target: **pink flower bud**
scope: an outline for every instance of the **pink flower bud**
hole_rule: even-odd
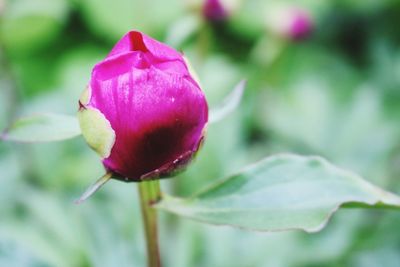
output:
[[[224,6],[221,2],[221,0],[205,0],[203,7],[203,15],[208,21],[215,22],[219,22],[223,21],[228,17],[228,13]]]
[[[126,34],[114,47],[106,58],[94,67],[89,85],[79,101],[80,108],[78,115],[83,135],[90,146],[102,156],[104,165],[107,170],[127,181],[137,181],[168,176],[185,166],[191,160],[198,149],[203,139],[208,118],[208,109],[205,97],[198,84],[190,73],[187,65],[182,55],[173,49],[139,32],[133,31]]]
[[[308,37],[311,33],[313,29],[314,25],[311,15],[305,10],[300,8],[294,7],[280,7],[282,8],[272,9],[267,17],[267,27],[273,32],[279,35],[284,38],[295,41],[302,40]]]
[[[297,40],[303,39],[309,36],[313,28],[313,21],[312,21],[310,16],[306,11],[302,10],[294,10],[292,15],[293,15],[291,26],[290,35],[292,39]]]

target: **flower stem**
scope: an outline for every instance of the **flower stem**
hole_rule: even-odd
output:
[[[157,202],[161,197],[160,185],[158,179],[153,181],[144,181],[139,183],[138,186],[141,205],[142,215],[145,232],[146,243],[147,247],[148,267],[160,267],[161,265],[158,240],[157,221],[157,211],[151,205]]]

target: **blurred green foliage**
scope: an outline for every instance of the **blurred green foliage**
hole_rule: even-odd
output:
[[[17,115],[48,111],[75,114],[79,96],[89,79],[92,66],[103,58],[116,41],[129,29],[138,29],[183,51],[196,69],[211,106],[219,102],[240,79],[248,78],[248,86],[242,106],[227,119],[209,128],[206,143],[193,165],[177,178],[161,182],[164,190],[179,195],[187,196],[212,181],[237,170],[246,164],[277,152],[291,152],[322,155],[338,165],[360,173],[369,180],[391,191],[400,193],[400,33],[400,0],[316,0],[284,1],[309,10],[315,20],[315,30],[309,39],[299,42],[284,40],[268,31],[264,21],[267,11],[283,1],[244,0],[239,2],[226,23],[215,25],[205,22],[201,16],[201,1],[125,0],[9,0],[0,2],[0,129],[5,128]],[[111,182],[84,205],[76,206],[72,202],[86,186],[102,174],[102,166],[97,156],[80,138],[62,143],[21,145],[0,142],[0,266],[55,266],[59,267],[82,266],[144,266],[145,254],[136,188],[133,184]],[[208,226],[162,213],[162,250],[165,266],[310,267],[315,266],[400,267],[400,214],[395,212],[343,210],[323,232],[311,235],[299,232],[271,233],[247,232],[231,228]]]

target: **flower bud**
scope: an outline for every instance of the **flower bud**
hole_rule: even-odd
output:
[[[79,104],[80,108],[78,114],[83,135],[88,144],[103,158],[103,163],[106,169],[119,179],[127,181],[139,181],[147,179],[154,179],[168,176],[187,165],[198,149],[204,137],[208,116],[208,109],[206,99],[197,82],[190,73],[187,65],[182,55],[173,49],[137,31],[133,31],[126,34],[114,47],[105,59],[94,67],[89,85],[81,97]]]
[[[314,25],[312,18],[308,11],[297,7],[281,7],[277,8],[272,8],[267,16],[267,27],[274,33],[282,37],[290,40],[297,41],[302,40],[308,37],[311,33],[313,29]]]
[[[222,0],[205,0],[203,7],[203,15],[205,19],[211,22],[220,22],[225,20],[228,16],[228,12],[221,1]]]

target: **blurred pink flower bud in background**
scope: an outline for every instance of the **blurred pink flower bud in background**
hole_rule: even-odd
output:
[[[203,7],[203,15],[206,19],[207,20],[213,22],[220,22],[225,20],[228,16],[228,12],[225,7],[221,1],[222,0],[205,0]]]
[[[297,7],[290,7],[282,7],[274,8],[268,11],[266,18],[267,28],[273,33],[278,35],[283,38],[295,41],[303,40],[310,36],[314,28],[314,22],[311,15],[307,10]]]

